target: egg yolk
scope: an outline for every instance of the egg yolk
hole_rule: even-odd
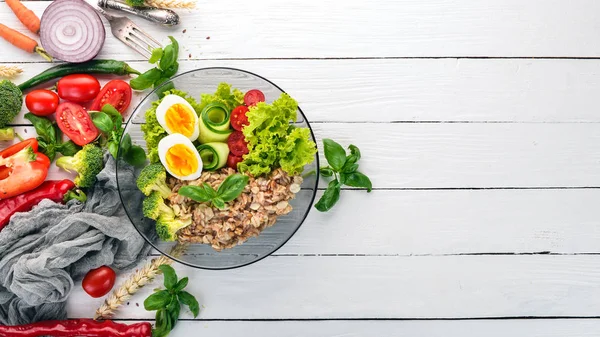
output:
[[[177,144],[171,147],[170,147],[166,154],[166,160],[167,164],[170,169],[175,175],[182,176],[186,176],[191,174],[197,171],[198,167],[198,161],[195,155],[192,150],[185,145],[181,144]]]
[[[178,103],[173,105],[168,108],[165,114],[165,118],[167,126],[173,133],[180,133],[189,138],[194,132],[194,128],[196,127],[194,117],[195,112],[191,111],[188,107],[180,103]]]

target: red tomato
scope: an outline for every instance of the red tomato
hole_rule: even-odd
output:
[[[113,287],[115,283],[116,275],[114,271],[110,267],[106,266],[102,266],[102,267],[95,269],[89,271],[84,278],[82,282],[82,286],[86,293],[95,298],[101,297],[107,294]]]
[[[235,156],[242,156],[249,153],[249,150],[243,134],[241,131],[233,131],[230,135],[227,142],[231,153]]]
[[[57,84],[57,88],[58,96],[63,99],[74,102],[81,103],[89,101],[95,98],[100,91],[100,84],[96,78],[87,74],[75,74],[62,77]]]
[[[39,90],[34,90],[27,94],[25,101],[28,110],[35,115],[40,116],[46,116],[50,115],[55,112],[57,107],[59,103],[59,98],[57,94],[52,91],[43,89],[37,89]]]
[[[93,141],[98,137],[99,133],[92,121],[87,111],[85,111],[83,107],[77,104],[68,102],[63,102],[58,107],[56,113],[56,120],[57,124],[64,134],[66,134],[75,144],[82,146]]]
[[[249,123],[248,118],[246,114],[249,110],[247,107],[242,105],[235,108],[231,113],[230,122],[231,122],[231,126],[236,130],[241,131],[243,127],[249,125]]]
[[[244,102],[247,106],[251,106],[255,105],[259,102],[265,102],[265,96],[260,90],[256,89],[252,89],[245,94],[244,98]]]
[[[243,159],[241,156],[237,156],[231,154],[231,152],[228,156],[226,165],[231,168],[235,170],[237,170],[237,164],[243,161]]]
[[[112,80],[105,85],[94,101],[90,109],[92,111],[100,111],[105,104],[110,104],[122,114],[126,111],[130,104],[132,94],[132,90],[128,83],[121,80]]]

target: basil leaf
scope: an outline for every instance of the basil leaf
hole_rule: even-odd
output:
[[[152,311],[161,309],[165,307],[171,300],[171,294],[166,290],[162,290],[152,294],[144,300],[144,308],[148,311]]]
[[[355,156],[357,159],[358,161],[361,157],[361,154],[359,149],[354,145],[353,146],[352,144],[348,147],[351,153],[351,155]]]
[[[324,177],[331,177],[333,175],[333,171],[332,169],[328,167],[324,167],[319,169],[319,173]]]
[[[204,190],[206,194],[206,195],[210,197],[210,199],[214,198],[217,196],[217,192],[207,183],[203,183],[202,187]]]
[[[134,145],[125,153],[124,158],[124,160],[131,165],[136,167],[144,165],[146,161],[146,154],[144,150],[139,146],[138,145]]]
[[[135,78],[130,81],[130,85],[132,89],[137,90],[144,90],[151,87],[154,83],[162,77],[162,71],[156,68],[152,68]]]
[[[91,119],[94,124],[101,132],[105,134],[109,134],[113,129],[114,127],[113,122],[109,116],[106,113],[102,112],[92,112],[90,113]]]
[[[198,316],[199,312],[199,304],[195,297],[189,293],[185,291],[182,291],[177,295],[179,300],[182,304],[187,305],[194,316],[194,318]]]
[[[123,122],[123,118],[119,111],[110,104],[106,104],[102,107],[101,111],[106,114],[110,117],[116,129],[120,128]]]
[[[353,187],[366,188],[368,192],[372,192],[372,184],[370,180],[367,176],[362,173],[358,172],[354,172],[346,175],[345,185]]]
[[[111,155],[116,159],[118,154],[119,147],[119,143],[113,141],[108,144],[108,150]]]
[[[329,183],[328,187],[320,199],[315,205],[316,209],[322,212],[327,212],[336,204],[339,199],[341,187],[340,183],[336,180],[334,180]]]
[[[44,117],[37,116],[31,113],[28,113],[23,116],[27,119],[32,123],[38,136],[38,139],[44,140],[48,144],[53,144],[57,142],[56,131],[52,122],[48,119]]]
[[[153,64],[159,61],[162,56],[163,52],[163,49],[161,48],[156,48],[152,50],[152,53],[150,59],[147,61],[152,64]]]
[[[173,36],[168,36],[169,40],[170,39],[173,46],[174,53],[175,55],[175,59],[178,60],[179,48],[180,50],[178,42]]]
[[[163,70],[163,76],[168,79],[177,73],[179,67],[179,63],[176,61],[175,60],[174,64],[167,68]]]
[[[76,145],[73,141],[69,140],[57,146],[56,150],[62,154],[66,156],[72,156],[76,154],[83,147]]]
[[[165,70],[172,66],[176,60],[176,57],[174,48],[172,44],[169,44],[171,45],[167,45],[163,50],[163,53],[159,63],[159,68],[164,71]]]
[[[206,192],[204,188],[203,187],[195,186],[187,185],[189,186],[184,186],[179,189],[178,194],[191,199],[197,202],[207,202],[211,200],[212,196]]]
[[[155,319],[155,328],[152,332],[152,337],[163,337],[167,336],[171,329],[170,317],[165,309],[161,309],[157,311]]]
[[[344,164],[346,160],[346,152],[341,145],[330,139],[323,139],[324,149],[324,153],[327,160],[332,168],[336,171],[340,171]]]
[[[167,309],[167,311],[170,317],[171,329],[172,329],[176,326],[180,314],[181,306],[176,297],[175,299],[172,303],[176,304],[175,305]]]
[[[126,134],[123,138],[121,144],[121,146],[123,154],[125,154],[131,149],[132,145],[131,136],[128,134]]]
[[[341,171],[343,172],[341,173],[350,173],[354,172],[358,169],[359,165],[355,163],[353,163],[349,164],[348,161],[343,167]]]
[[[183,277],[185,278],[180,279],[177,283],[173,289],[173,292],[178,292],[185,288],[188,284],[189,280],[188,277]]]
[[[219,197],[217,197],[212,199],[212,202],[214,206],[220,209],[224,209],[225,207],[225,202]]]
[[[248,176],[241,174],[234,174],[227,177],[220,185],[217,191],[217,196],[225,202],[228,202],[233,200],[239,196],[247,185],[249,180]]]
[[[39,140],[38,141],[38,147],[39,151],[47,156],[51,162],[55,159],[56,153],[56,151],[55,144],[53,143],[48,144],[45,140],[41,139]]]
[[[340,172],[339,175],[339,182],[340,186],[344,185],[347,178],[347,174],[343,172]]]
[[[165,91],[167,91],[175,88],[173,82],[169,82],[165,84],[160,88],[160,89],[156,91],[158,97],[162,99],[165,95]]]
[[[162,272],[164,276],[164,286],[169,290],[173,288],[177,282],[177,276],[175,271],[171,266],[163,264],[159,266],[159,268]]]

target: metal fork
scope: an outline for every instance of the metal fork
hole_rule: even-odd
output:
[[[149,59],[151,56],[151,50],[158,48],[162,48],[161,44],[142,30],[131,20],[123,16],[118,16],[109,14],[101,8],[95,8],[109,21],[113,35],[125,44],[143,56]]]

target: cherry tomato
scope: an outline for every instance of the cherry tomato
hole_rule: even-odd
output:
[[[242,156],[249,153],[249,150],[243,134],[241,131],[233,131],[230,135],[227,142],[231,153],[235,156]]]
[[[56,120],[57,124],[64,134],[66,134],[75,144],[82,146],[93,141],[98,137],[99,133],[92,121],[87,111],[85,111],[83,107],[77,104],[68,102],[64,102],[58,105],[56,113]]]
[[[231,122],[231,126],[236,130],[241,131],[243,127],[249,125],[249,123],[248,118],[246,114],[249,110],[247,107],[242,105],[235,108],[231,113],[230,122]]]
[[[247,106],[251,106],[255,105],[259,102],[265,102],[265,96],[260,90],[256,89],[252,89],[245,94],[244,98],[244,102]]]
[[[95,99],[90,109],[93,111],[100,111],[105,104],[110,104],[122,114],[126,111],[130,104],[132,95],[132,90],[128,83],[121,80],[112,80],[105,85]]]
[[[50,115],[55,112],[57,107],[59,103],[59,98],[57,94],[52,91],[43,89],[37,89],[39,90],[34,90],[27,94],[25,101],[28,110],[35,115],[40,116],[46,116]]]
[[[101,297],[107,294],[113,287],[115,283],[116,275],[114,271],[110,267],[106,266],[103,266],[96,269],[91,270],[87,273],[82,282],[82,286],[85,292],[92,297],[96,298]]]
[[[96,97],[100,91],[100,84],[96,78],[87,74],[74,74],[63,77],[57,82],[57,88],[58,96],[63,99],[66,100],[79,103],[90,101]]]
[[[228,156],[226,165],[231,168],[235,170],[237,170],[237,164],[243,161],[243,158],[240,156],[235,156],[230,153]]]

